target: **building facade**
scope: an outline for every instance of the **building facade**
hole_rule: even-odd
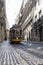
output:
[[[6,32],[5,34],[6,30],[5,32],[6,25],[6,21],[5,17],[6,19],[5,10],[5,0],[0,0],[0,42],[2,42],[5,38],[6,34],[5,36]]]
[[[32,31],[31,33],[33,21],[33,14],[34,16],[33,8],[35,5],[36,0],[24,0],[21,7],[20,12],[20,18],[19,16],[20,19],[18,23],[20,26],[21,24],[21,26],[23,30],[23,36],[25,40],[32,40],[32,36],[31,38],[32,34]]]
[[[7,17],[6,18],[6,39],[9,39],[9,35],[10,27]]]
[[[37,2],[35,4],[34,9],[33,7],[34,13],[33,23],[32,32],[32,38],[33,36],[32,40],[35,41],[43,41],[43,0],[37,0]]]
[[[19,16],[19,20],[18,24],[21,25],[21,26],[23,30],[23,36],[25,40],[36,41],[43,41],[43,0],[27,0],[23,1],[20,11]]]

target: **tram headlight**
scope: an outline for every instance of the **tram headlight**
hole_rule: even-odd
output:
[[[18,38],[19,37],[15,38],[18,39]]]

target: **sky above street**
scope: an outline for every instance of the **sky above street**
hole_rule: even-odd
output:
[[[14,24],[15,24],[15,20],[17,15],[18,15],[22,2],[22,0],[6,0],[6,9],[7,19],[8,23],[9,21],[10,27]]]

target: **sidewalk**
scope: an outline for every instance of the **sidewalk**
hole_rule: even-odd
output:
[[[22,42],[29,43],[39,44],[43,44],[43,42],[39,42],[33,41],[24,41],[26,40],[22,41]]]

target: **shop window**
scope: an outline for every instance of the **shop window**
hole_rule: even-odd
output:
[[[30,30],[29,32],[29,41],[30,39]]]
[[[37,37],[37,30],[35,30],[35,34]]]

